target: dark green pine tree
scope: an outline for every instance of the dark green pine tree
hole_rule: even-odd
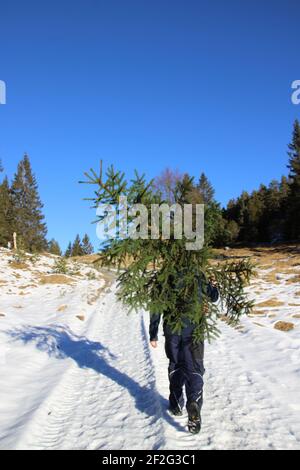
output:
[[[126,196],[128,205],[128,227],[132,229],[133,223],[137,228],[137,236],[128,238],[121,236],[106,241],[100,254],[99,263],[104,266],[113,266],[121,269],[118,279],[119,285],[119,298],[131,310],[145,309],[151,313],[161,313],[174,332],[180,332],[183,326],[183,315],[187,316],[195,326],[194,342],[212,338],[219,334],[216,323],[219,313],[225,313],[228,317],[228,321],[236,322],[242,314],[251,312],[252,304],[247,298],[244,288],[253,270],[249,261],[222,265],[210,264],[209,236],[202,249],[186,250],[187,239],[184,234],[182,238],[175,237],[175,223],[171,224],[170,237],[163,237],[161,228],[162,218],[159,223],[159,230],[155,232],[155,236],[150,236],[152,229],[157,228],[151,217],[145,219],[148,238],[141,228],[139,215],[132,212],[136,203],[143,204],[150,215],[152,204],[161,204],[159,193],[153,191],[153,182],[147,182],[145,176],[141,176],[136,172],[134,179],[128,182],[123,174],[110,166],[104,177],[101,164],[100,175],[93,170],[85,174],[89,184],[95,184],[95,196],[91,198],[96,208],[101,203],[115,205],[121,196]],[[195,204],[194,181],[186,175],[176,186],[174,193],[174,200],[183,209],[183,204]],[[221,310],[218,305],[209,303],[206,289],[207,283],[210,278],[217,279],[222,301]],[[199,279],[203,283],[202,302],[199,298]],[[99,222],[105,222],[107,213],[99,217]]]
[[[292,142],[289,146],[289,150],[288,154],[289,158],[289,162],[288,166],[289,170],[290,192],[288,200],[288,215],[287,232],[290,239],[300,239],[300,124],[297,119],[294,124],[294,128],[293,133]]]
[[[47,242],[46,238],[47,230],[42,211],[43,205],[39,197],[37,181],[32,171],[29,157],[25,154],[24,158],[20,162],[11,187],[14,212],[14,216],[13,225],[18,237],[22,242],[24,249],[30,252],[38,252],[47,249]]]
[[[94,249],[89,237],[87,234],[85,234],[82,240],[82,246],[83,254],[85,255],[89,255],[93,253],[94,251]]]
[[[48,252],[55,255],[62,256],[62,252],[59,244],[55,239],[51,239],[48,244]]]
[[[205,218],[206,236],[211,242],[215,246],[223,246],[227,243],[228,239],[228,235],[226,227],[226,221],[224,220],[222,210],[220,204],[216,201],[215,196],[215,191],[211,183],[203,172],[200,177],[199,181],[194,191],[196,191],[198,194],[197,202],[205,205]]]
[[[67,258],[71,257],[72,255],[72,244],[70,241],[65,252],[64,256]]]
[[[13,237],[13,207],[11,191],[7,177],[6,176],[0,185],[0,245],[6,247],[7,247],[9,241],[12,243]]]
[[[71,252],[73,257],[78,256],[83,256],[84,254],[81,240],[79,235],[77,235],[74,242],[72,246],[72,248]]]
[[[206,204],[210,204],[214,202],[215,191],[212,185],[204,173],[202,173],[200,177],[199,182],[197,186],[197,188],[202,198],[203,203]]]

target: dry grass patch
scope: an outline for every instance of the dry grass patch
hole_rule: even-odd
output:
[[[285,305],[285,303],[277,300],[278,299],[269,299],[269,300],[261,302],[262,303],[256,304],[256,307],[281,307]]]
[[[90,265],[96,262],[100,259],[100,255],[98,254],[93,254],[91,255],[86,255],[78,257],[71,257],[70,260],[84,264]]]
[[[254,316],[260,316],[267,315],[267,311],[265,310],[253,310],[251,314]]]
[[[58,274],[54,274],[52,275],[46,275],[41,277],[40,280],[40,284],[44,284],[42,285],[49,284],[67,284],[69,285],[74,283],[74,280],[71,278],[67,276]]]
[[[0,287],[2,285],[6,285],[8,282],[4,280],[0,280]]]
[[[15,261],[13,261],[8,265],[14,269],[18,269],[25,270],[29,269],[29,266],[25,263],[19,263]]]
[[[29,285],[25,285],[18,287],[21,289],[36,288],[37,288],[37,285],[33,284],[27,284]]]
[[[282,273],[285,273],[286,271],[291,269],[291,260],[287,259],[285,260],[278,260],[274,262],[273,267],[273,268]]]
[[[66,305],[60,305],[62,306],[58,307],[57,312],[63,312],[67,310],[68,306]]]
[[[295,327],[294,323],[282,321],[279,321],[275,323],[274,327],[275,329],[280,331],[287,332],[293,330]]]
[[[273,264],[264,264],[266,265],[261,265],[260,264],[259,269],[265,271],[263,270],[268,270],[275,267],[274,266]]]
[[[83,315],[76,315],[76,318],[80,320],[80,321],[84,321],[85,320],[85,316]]]
[[[294,314],[293,313],[292,318],[300,319],[300,314]]]
[[[7,315],[5,314],[0,312],[0,317],[5,317]]]

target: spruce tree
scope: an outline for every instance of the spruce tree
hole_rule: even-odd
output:
[[[72,255],[73,257],[77,256],[81,256],[84,254],[83,251],[82,243],[79,235],[77,235],[74,242],[72,246],[72,251],[71,249]]]
[[[289,146],[289,150],[288,154],[289,158],[289,162],[288,166],[289,170],[290,192],[288,202],[288,225],[287,230],[288,234],[291,239],[300,239],[300,124],[297,119],[294,124],[294,128],[293,133],[292,142]]]
[[[72,244],[73,243],[69,242],[68,246],[65,252],[65,255],[63,255],[67,258],[71,257],[72,255]]]
[[[93,253],[94,251],[93,245],[91,244],[89,236],[86,234],[85,234],[82,240],[82,246],[83,254],[85,255],[89,255]]]
[[[206,176],[203,172],[200,177],[199,182],[197,186],[197,188],[202,198],[204,204],[210,204],[214,202],[214,197],[215,193],[214,189],[212,185]]]
[[[38,252],[47,249],[47,245],[46,236],[47,230],[42,211],[43,205],[39,197],[37,181],[32,171],[29,157],[25,154],[24,158],[20,162],[11,187],[14,212],[14,221],[13,219],[14,229],[18,236],[22,241],[25,250],[32,252]]]
[[[11,192],[9,184],[7,177],[6,176],[1,184],[0,182],[0,245],[7,247],[9,241],[12,243],[13,237],[13,205]]]
[[[173,223],[169,238],[164,238],[160,229],[154,240],[142,233],[135,237],[127,238],[120,235],[115,238],[106,240],[100,256],[99,263],[104,266],[114,266],[121,269],[118,279],[120,300],[131,310],[145,309],[151,314],[161,312],[174,333],[179,333],[183,326],[183,315],[187,316],[195,326],[194,335],[194,342],[202,341],[206,338],[210,339],[218,335],[216,320],[220,312],[217,305],[209,303],[207,293],[207,281],[212,278],[217,280],[222,300],[222,313],[225,311],[229,321],[236,322],[242,314],[251,312],[252,305],[245,293],[244,288],[253,270],[248,260],[224,265],[210,263],[209,236],[201,250],[186,250],[187,239],[184,234],[181,240],[176,238]],[[153,182],[147,182],[145,176],[137,173],[131,182],[126,181],[124,174],[110,166],[104,177],[101,163],[99,175],[93,170],[86,174],[87,183],[95,185],[95,195],[91,199],[96,207],[102,203],[116,205],[120,196],[127,196],[128,209],[128,228],[134,223],[140,228],[130,210],[137,203],[142,204],[151,214],[151,205],[163,202],[157,193],[153,191]],[[187,176],[175,186],[174,199],[181,208],[185,204],[192,204],[191,199],[194,187],[193,180]],[[148,217],[147,229],[149,236],[153,227],[152,217]],[[199,297],[199,279],[202,286],[202,301]],[[105,221],[107,214],[99,216],[99,221]]]
[[[54,239],[51,239],[48,244],[48,252],[55,255],[61,256],[62,254],[62,252],[58,242]]]

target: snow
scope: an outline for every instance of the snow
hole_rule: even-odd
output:
[[[200,435],[194,436],[187,432],[187,416],[175,418],[167,413],[168,395],[167,362],[164,352],[164,339],[161,331],[158,350],[149,348],[147,311],[129,315],[116,298],[116,287],[108,274],[95,272],[95,280],[89,278],[92,267],[81,265],[74,265],[71,284],[40,284],[40,277],[52,271],[56,257],[43,256],[35,265],[23,270],[12,268],[9,262],[12,253],[1,248],[0,255],[0,449],[170,449],[174,450],[217,449],[300,449],[300,353],[299,320],[290,316],[297,313],[297,307],[288,305],[296,299],[297,285],[293,284],[284,289],[282,284],[259,283],[258,302],[276,297],[285,305],[267,309],[277,315],[275,319],[268,315],[243,319],[242,328],[237,330],[221,322],[222,337],[206,346],[205,401],[203,411],[203,428]],[[287,333],[273,329],[274,322],[279,320],[294,321],[295,329]],[[254,295],[257,285],[249,290]]]

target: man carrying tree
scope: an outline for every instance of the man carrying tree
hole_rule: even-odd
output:
[[[165,320],[163,327],[165,339],[165,350],[169,363],[168,371],[170,395],[169,396],[169,411],[175,416],[181,416],[184,404],[183,389],[185,384],[187,402],[186,406],[188,414],[188,428],[191,433],[196,434],[200,432],[201,426],[201,410],[203,402],[203,378],[205,370],[204,367],[204,344],[202,341],[198,343],[193,343],[193,332],[195,327],[189,318],[183,314],[183,327],[180,333],[175,334]],[[204,278],[196,277],[198,285],[199,297],[201,303],[204,293],[210,301],[216,302],[220,296],[217,287],[212,283],[207,283]],[[153,348],[157,348],[158,336],[158,330],[162,314],[153,314],[150,318],[150,325],[149,329],[150,339],[150,343]],[[176,284],[182,283],[185,278],[185,270],[181,270],[178,274],[177,280],[174,279],[171,288],[176,290]],[[179,307],[183,312],[190,307],[188,303]]]
[[[187,246],[188,236],[177,237],[174,222],[170,228],[170,236],[166,237],[163,233],[161,220],[155,237],[148,237],[158,226],[151,216],[142,218],[136,215],[136,209],[151,214],[152,207],[166,202],[162,191],[157,190],[154,185],[136,172],[134,179],[130,182],[126,181],[124,174],[110,167],[104,176],[101,163],[99,175],[93,170],[89,173],[85,173],[89,183],[96,186],[95,194],[92,200],[97,211],[99,223],[110,226],[111,222],[109,212],[111,208],[119,205],[119,215],[124,213],[124,204],[119,204],[120,198],[126,198],[126,211],[127,227],[137,227],[134,236],[124,236],[124,226],[120,224],[113,237],[105,240],[98,262],[103,266],[119,268],[118,285],[118,298],[130,310],[147,311],[151,314],[150,337],[152,346],[157,347],[157,336],[160,319],[163,316],[166,352],[169,359],[170,397],[170,410],[175,415],[181,414],[183,403],[183,385],[186,389],[190,433],[199,433],[201,426],[201,413],[204,368],[203,361],[205,340],[212,340],[218,336],[217,320],[220,314],[227,315],[227,323],[237,323],[241,315],[250,313],[253,303],[249,301],[244,289],[253,271],[253,267],[249,261],[219,263],[210,261],[214,256],[210,249],[213,235],[216,231],[215,223],[217,207],[213,200],[205,206],[205,242],[202,248],[189,250]],[[186,175],[174,183],[171,200],[180,206],[183,213],[186,204],[193,207],[204,202],[199,188],[194,185],[193,179]],[[104,210],[98,212],[100,205]],[[206,282],[212,278],[215,282]],[[220,301],[216,303],[220,294]]]

